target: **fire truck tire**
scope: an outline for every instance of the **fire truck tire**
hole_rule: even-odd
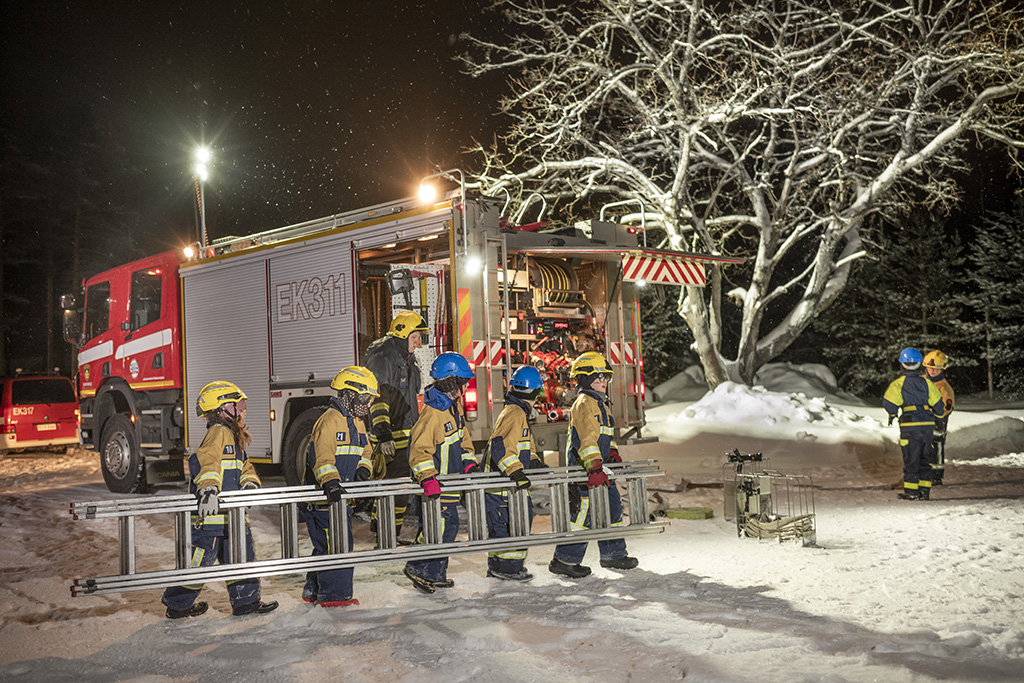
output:
[[[302,486],[306,468],[305,456],[311,437],[314,425],[326,409],[326,405],[304,410],[289,426],[284,440],[282,462],[286,484],[290,486]]]
[[[103,426],[100,443],[101,468],[106,485],[111,492],[120,493],[134,493],[143,491],[146,486],[144,460],[139,447],[133,423],[126,416],[119,414],[110,418]]]

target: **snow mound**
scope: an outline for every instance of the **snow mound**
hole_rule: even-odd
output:
[[[833,402],[859,406],[866,405],[861,399],[838,388],[838,383],[833,373],[825,365],[815,364],[771,363],[762,367],[755,376],[755,384],[771,391],[798,393],[808,397],[829,399]],[[654,403],[679,402],[691,402],[700,400],[708,391],[707,384],[701,366],[690,366],[677,375],[653,388],[651,397]]]
[[[822,427],[846,427],[859,424],[875,428],[880,426],[877,420],[829,405],[824,398],[809,398],[801,393],[783,393],[773,392],[761,386],[750,387],[732,382],[726,382],[669,420],[677,422],[692,421],[739,425],[756,428],[761,426],[801,428]]]

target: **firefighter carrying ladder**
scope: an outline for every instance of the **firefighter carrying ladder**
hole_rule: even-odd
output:
[[[329,555],[299,557],[299,505],[326,501],[322,491],[313,486],[285,487],[226,492],[220,494],[220,506],[228,514],[227,538],[244,538],[246,507],[279,506],[281,558],[245,562],[244,543],[229,543],[229,564],[190,568],[191,546],[191,516],[196,508],[195,497],[189,494],[134,498],[70,504],[70,513],[75,520],[113,518],[119,521],[119,575],[74,580],[70,588],[73,596],[94,595],[325,570],[380,563],[428,559],[459,554],[500,551],[537,546],[621,538],[663,532],[667,522],[651,522],[647,506],[647,477],[664,475],[653,460],[606,464],[613,480],[625,488],[630,523],[620,526],[611,526],[607,486],[590,489],[592,529],[571,529],[570,486],[585,485],[588,476],[581,469],[564,467],[530,471],[531,488],[548,487],[551,499],[551,532],[530,533],[527,491],[515,489],[515,483],[497,472],[437,477],[446,491],[461,493],[468,516],[467,539],[443,544],[440,499],[421,499],[425,544],[399,547],[394,529],[394,496],[422,494],[421,486],[397,480],[347,482],[342,500],[330,506]],[[174,569],[139,572],[136,563],[135,518],[153,514],[174,514]],[[377,549],[356,551],[347,544],[349,519],[343,508],[349,501],[368,498],[377,500],[381,534]],[[509,489],[510,537],[488,539],[484,490]]]

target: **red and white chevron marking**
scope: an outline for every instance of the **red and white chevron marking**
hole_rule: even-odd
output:
[[[622,343],[614,342],[609,343],[609,358],[611,363],[616,365],[623,364],[635,364],[636,360],[635,345],[631,342]]]
[[[643,280],[651,283],[704,286],[706,281],[704,263],[691,260],[628,254],[623,257],[623,279],[627,281]]]
[[[473,340],[473,353],[471,361],[476,367],[486,364],[487,359],[487,350],[488,346],[486,342]],[[503,350],[501,342],[490,342],[490,365],[497,365],[503,357]]]

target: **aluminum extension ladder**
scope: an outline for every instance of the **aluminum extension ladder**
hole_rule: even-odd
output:
[[[547,486],[551,499],[551,532],[530,533],[527,491],[516,489],[513,481],[496,472],[437,477],[446,493],[460,492],[468,517],[466,539],[443,544],[440,499],[421,498],[425,544],[398,546],[395,528],[395,495],[422,495],[422,487],[409,481],[389,480],[344,483],[346,494],[330,507],[329,555],[299,557],[299,505],[326,501],[323,492],[314,486],[269,488],[221,493],[220,508],[228,515],[227,538],[244,538],[246,507],[279,506],[281,558],[245,562],[245,543],[229,543],[229,563],[191,569],[191,515],[197,507],[194,495],[154,496],[70,504],[70,512],[74,520],[117,518],[119,527],[119,575],[74,580],[70,588],[73,596],[95,595],[342,568],[368,564],[428,559],[459,554],[517,549],[528,547],[628,537],[663,532],[667,522],[649,520],[646,477],[664,475],[653,460],[605,464],[615,482],[625,487],[624,508],[629,512],[629,524],[611,526],[607,487],[590,488],[591,529],[571,529],[569,486],[585,484],[587,475],[578,468],[563,467],[529,471],[533,491]],[[174,514],[174,569],[137,572],[135,517],[152,514]],[[348,545],[349,515],[342,513],[350,500],[375,498],[379,523],[378,548],[357,551]],[[510,538],[488,539],[484,494],[486,489],[509,489]]]

